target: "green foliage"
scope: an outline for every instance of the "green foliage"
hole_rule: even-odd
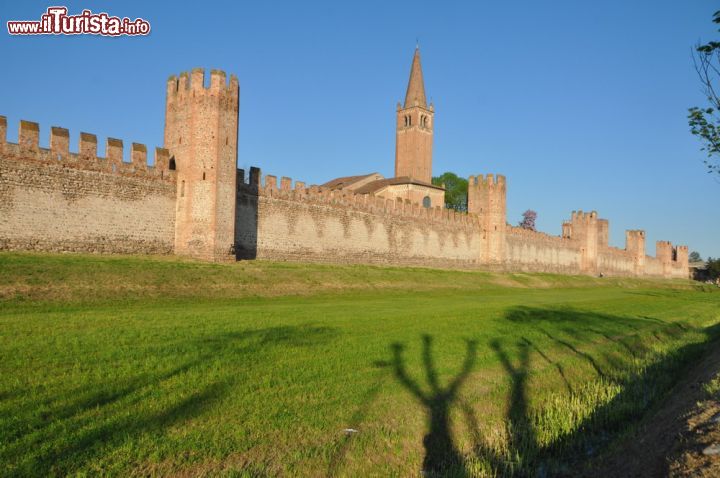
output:
[[[297,264],[259,261],[233,264],[207,264],[168,258],[110,257],[0,253],[0,476],[419,476],[449,476],[436,468],[457,469],[457,476],[527,476],[544,469],[547,476],[580,475],[582,461],[617,432],[624,430],[662,398],[712,338],[709,327],[717,321],[720,290],[697,287],[688,282],[532,274],[508,275],[469,271]]]
[[[688,259],[690,263],[691,262],[697,262],[702,261],[702,259],[700,255],[697,251],[692,251],[689,255]]]
[[[432,178],[432,184],[440,186],[444,184],[446,189],[445,200],[445,208],[454,209],[461,212],[467,211],[468,180],[458,176],[454,173],[450,172],[446,172],[441,175]]]
[[[708,399],[715,399],[720,398],[720,375],[717,375],[709,381],[703,384],[703,389]]]
[[[709,105],[705,107],[695,107],[689,108],[688,121],[691,133],[700,138],[703,144],[702,150],[706,152],[708,157],[704,162],[708,169],[708,173],[720,173],[720,164],[718,160],[720,154],[720,98],[716,90],[720,83],[720,42],[712,41],[705,44],[696,45],[693,61]],[[720,24],[720,11],[716,11],[713,16],[713,23]]]
[[[707,267],[708,275],[711,280],[717,280],[720,276],[720,258],[714,259],[708,256],[707,263]]]

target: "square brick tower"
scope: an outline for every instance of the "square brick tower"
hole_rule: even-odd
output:
[[[211,70],[209,89],[204,86],[205,74],[203,69],[193,69],[191,73],[182,73],[179,77],[171,76],[167,84],[166,117],[164,142],[171,155],[171,165],[177,169],[177,189],[175,237],[175,253],[205,260],[220,261],[234,260],[236,185],[239,89],[237,77],[232,75],[228,86],[225,73],[217,70]]]
[[[404,106],[398,104],[397,111],[396,140],[395,177],[407,177],[430,183],[432,178],[432,159],[433,125],[434,108],[432,104],[428,107],[426,100],[423,77],[420,61],[419,49],[416,48],[412,63],[409,81]]]

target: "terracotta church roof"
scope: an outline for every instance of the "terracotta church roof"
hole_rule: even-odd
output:
[[[366,194],[373,193],[387,186],[393,185],[410,184],[422,186],[441,190],[445,190],[440,186],[435,185],[423,181],[408,177],[396,177],[392,178],[377,180],[369,183],[355,190],[356,193],[361,194]]]

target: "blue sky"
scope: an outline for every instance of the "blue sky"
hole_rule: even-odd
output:
[[[0,115],[8,116],[10,141],[15,141],[20,118],[41,123],[41,145],[47,145],[50,125],[71,129],[71,150],[76,150],[80,130],[97,134],[102,146],[109,135],[131,142],[162,146],[166,78],[194,67],[219,68],[238,75],[241,84],[238,166],[258,165],[267,173],[317,184],[338,176],[377,171],[387,176],[393,175],[395,106],[404,96],[415,41],[419,38],[427,95],[435,104],[434,174],[450,171],[463,175],[498,172],[508,177],[508,222],[517,224],[524,209],[536,209],[540,230],[556,235],[572,210],[595,210],[610,221],[611,244],[624,248],[624,229],[646,229],[650,254],[657,239],[686,244],[704,256],[720,256],[720,181],[705,173],[698,141],[687,132],[687,107],[704,104],[691,59],[691,46],[700,40],[719,39],[710,18],[719,7],[712,1],[611,1],[599,2],[557,1],[457,2],[200,2],[68,2],[70,14],[84,9],[151,21],[152,33],[147,37],[11,37],[0,33],[3,67],[0,94]],[[51,3],[3,1],[0,6],[3,29],[7,20],[36,20]]]

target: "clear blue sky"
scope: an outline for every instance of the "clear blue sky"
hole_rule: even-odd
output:
[[[0,38],[3,67],[0,94],[0,114],[9,117],[9,139],[15,142],[19,118],[41,123],[41,145],[47,145],[50,125],[71,129],[71,149],[76,150],[80,131],[96,133],[102,146],[106,137],[162,146],[166,78],[194,67],[221,68],[240,78],[239,166],[259,165],[265,172],[317,184],[338,176],[377,171],[387,176],[393,175],[395,106],[404,96],[416,37],[420,42],[427,94],[435,105],[434,174],[450,171],[460,174],[501,173],[508,177],[508,221],[516,224],[525,208],[537,209],[539,230],[559,235],[562,221],[575,209],[594,210],[610,221],[611,244],[624,248],[624,229],[646,229],[650,254],[659,239],[685,244],[705,255],[720,256],[720,182],[705,173],[698,141],[687,132],[686,108],[704,103],[691,61],[691,46],[699,40],[720,39],[711,22],[711,14],[720,7],[713,1],[525,1],[497,2],[297,2],[146,2],[65,2],[72,14],[84,8],[151,21],[150,37],[8,37],[5,27],[6,20],[38,19],[50,3],[3,1],[0,8],[3,31]]]

